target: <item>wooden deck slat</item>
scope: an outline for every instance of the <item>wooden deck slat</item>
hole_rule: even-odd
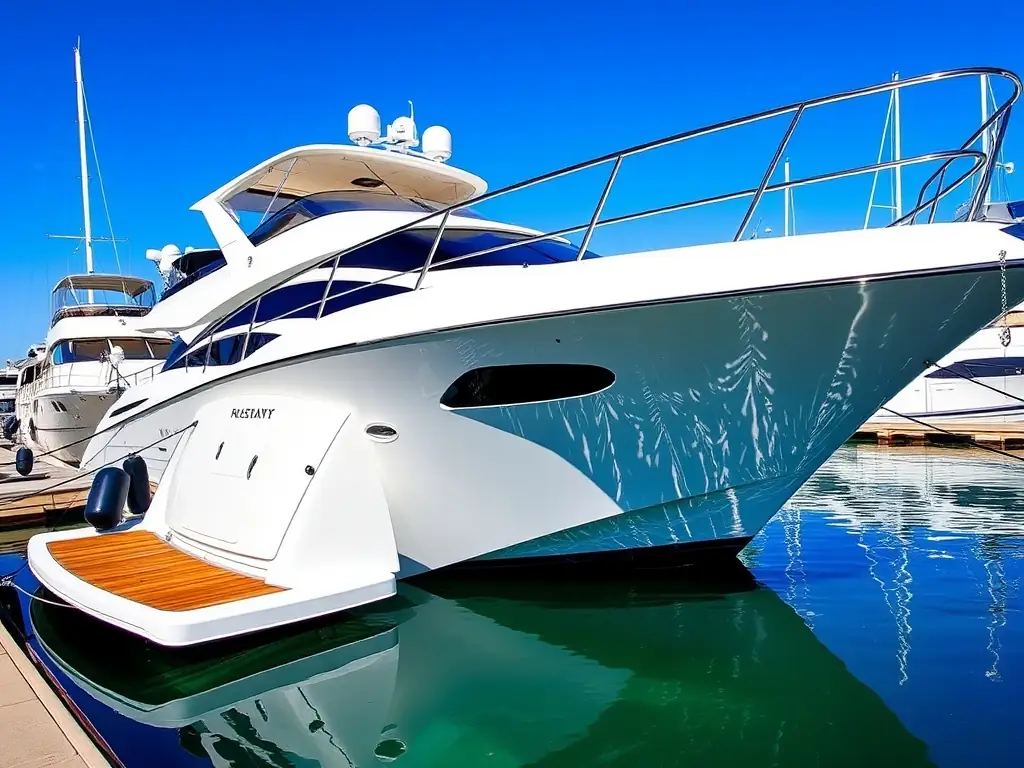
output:
[[[255,578],[220,568],[179,551],[148,531],[128,531],[99,536],[50,542],[47,546],[50,553],[62,567],[88,583],[124,598],[157,609],[169,611],[186,611],[284,591]]]

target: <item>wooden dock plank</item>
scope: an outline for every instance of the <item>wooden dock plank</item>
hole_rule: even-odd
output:
[[[1024,422],[974,422],[934,421],[935,429],[907,420],[894,419],[890,421],[868,421],[852,436],[851,441],[872,441],[882,445],[950,445],[965,444],[969,441],[1011,450],[1024,448]]]
[[[0,444],[0,525],[20,525],[47,522],[67,510],[84,506],[92,479],[91,475],[79,475],[74,468],[44,457],[36,461],[32,474],[26,479],[15,472],[13,446]]]
[[[161,610],[172,611],[186,611],[284,591],[255,578],[220,568],[184,553],[147,531],[127,531],[93,537],[50,542],[47,546],[52,556],[62,567],[88,583],[129,600]]]
[[[32,473],[26,479],[17,474],[14,468],[14,455],[9,444],[0,444],[0,526],[39,524],[49,523],[66,511],[85,507],[94,474],[79,474],[76,469],[60,462],[44,457],[37,461]],[[150,482],[151,493],[156,493],[157,483]]]

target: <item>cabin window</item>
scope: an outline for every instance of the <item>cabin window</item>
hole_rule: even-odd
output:
[[[315,318],[327,286],[327,280],[281,286],[259,299],[259,310],[255,317],[255,323],[261,323],[283,317],[294,318]],[[366,283],[358,281],[335,280],[331,285],[330,297],[325,305],[323,314],[327,315],[349,307],[409,291],[407,287],[382,283],[366,287]],[[219,329],[223,330],[249,324],[254,321],[253,316],[256,302],[254,301],[231,316]]]
[[[109,350],[107,340],[72,340],[58,343],[53,349],[51,356],[52,364],[57,365],[78,362],[95,362],[104,359]]]
[[[248,343],[244,357],[247,357],[265,345],[274,338],[278,338],[276,334],[260,333],[250,333]]]
[[[91,362],[104,360],[113,346],[119,346],[124,352],[125,360],[161,360],[166,358],[171,348],[171,341],[153,340],[129,337],[112,339],[63,341],[56,345],[51,353],[51,360],[54,365],[82,362]]]
[[[17,376],[3,375],[5,376],[0,376],[0,386],[15,386],[17,382]]]
[[[186,351],[188,344],[179,336],[175,336],[171,342],[164,366],[161,370],[166,370],[179,360],[182,354]]]
[[[172,341],[138,338],[115,338],[110,340],[111,346],[119,346],[124,351],[125,360],[162,360],[166,358],[171,348]]]
[[[146,402],[147,402],[148,398],[143,398],[141,399],[117,408],[108,413],[111,418],[133,409]]]
[[[926,374],[925,378],[932,379],[951,379],[955,378],[968,379],[991,377],[1016,376],[1024,374],[1024,357],[999,357],[993,358],[970,359],[959,361]]]
[[[433,261],[437,269],[451,269],[478,266],[525,265],[538,265],[574,261],[577,257],[578,247],[571,244],[549,240],[520,245],[509,245],[517,241],[526,239],[528,235],[466,228],[446,227]],[[339,267],[376,269],[403,272],[422,268],[438,231],[434,228],[412,230],[398,233],[355,250],[342,256]],[[446,266],[444,262],[476,252],[501,246],[509,246],[502,250],[454,262]],[[587,250],[583,258],[595,258],[596,254]],[[333,266],[333,259],[325,262],[324,266]]]
[[[209,345],[210,352],[208,365],[230,365],[239,362],[242,358],[242,352],[245,341],[245,334],[240,334],[220,339],[213,342]]]
[[[342,212],[361,210],[380,211],[399,211],[412,212],[425,215],[436,210],[427,204],[394,195],[389,192],[336,191],[318,193],[294,200],[283,207],[254,229],[248,236],[253,245],[258,245],[280,234],[301,224],[326,215]]]
[[[171,274],[171,283],[166,287],[161,296],[161,301],[190,285],[226,266],[226,261],[220,250],[202,250],[200,251],[193,251],[183,255],[174,262]]]
[[[186,355],[175,360],[169,360],[162,370],[193,367],[232,365],[247,357],[273,339],[277,338],[277,334],[259,333],[249,334],[248,345],[243,354],[243,348],[246,338],[246,333],[241,333],[219,339],[209,344],[204,344]]]
[[[602,391],[614,383],[615,377],[612,371],[598,366],[570,364],[526,364],[483,367],[468,371],[453,382],[441,397],[440,404],[451,409],[511,405],[551,401],[586,396]]]
[[[10,414],[15,412],[15,401],[12,399],[5,399],[0,401],[0,414]]]

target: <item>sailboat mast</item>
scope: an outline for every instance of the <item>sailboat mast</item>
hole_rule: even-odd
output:
[[[981,98],[981,119],[983,125],[988,119],[988,91],[989,87],[988,82],[988,76],[984,74],[980,76]],[[982,152],[985,154],[987,161],[991,162],[991,137],[989,129],[987,127],[982,134]],[[991,202],[991,182],[984,192],[984,205],[988,206]]]
[[[80,50],[77,45],[74,50],[75,56],[79,142],[81,174],[82,198],[84,221],[84,238],[86,261],[86,270],[89,275],[94,272],[93,259],[90,210],[89,204],[88,169],[87,162],[84,105],[84,87],[83,82]]]
[[[894,197],[895,219],[899,220],[902,216],[902,167],[899,163],[901,159],[901,135],[900,92],[898,86],[893,91],[893,128],[894,132],[893,147],[893,159],[897,164],[894,169],[895,183]],[[893,82],[899,81],[899,73],[895,72],[892,78]]]
[[[784,190],[784,236],[790,236],[790,200],[791,190],[787,183],[790,182],[790,163],[787,157],[784,163],[784,181],[787,185]]]

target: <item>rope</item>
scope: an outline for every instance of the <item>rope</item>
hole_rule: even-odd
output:
[[[982,387],[1022,403],[1024,403],[1024,398],[1022,398],[982,382],[965,374],[960,373],[950,366],[941,366],[925,359],[926,366],[930,365],[942,370],[945,370],[963,379],[974,383]],[[979,367],[997,367],[994,365],[981,363],[979,364],[971,364]]]
[[[79,473],[39,490],[28,492],[21,496],[6,500],[0,504],[0,509],[33,496],[47,493],[59,487],[78,480],[82,477],[91,475],[106,467],[121,461],[128,457],[119,457],[96,467],[84,473]],[[145,451],[198,425],[197,420],[139,449],[128,454],[129,457]]]
[[[90,440],[105,433],[127,425],[147,414],[149,411],[143,411],[118,422],[110,425],[85,437],[63,445],[40,454],[34,454],[34,458],[41,458],[45,457]],[[14,461],[0,462],[0,466],[14,466],[18,461]]]
[[[980,443],[969,437],[948,431],[929,423],[911,416],[905,415],[884,406],[879,409],[896,416],[913,422],[925,427],[939,432],[952,437],[957,440],[994,453],[1020,461],[1024,461],[1024,457]]]
[[[29,598],[52,606],[64,608],[75,608],[67,603],[60,603],[43,598],[33,593],[29,592],[12,581],[8,584],[4,584],[0,579],[0,586],[9,586]]]
[[[12,587],[28,597],[58,607],[73,607],[63,603],[56,603],[37,596],[26,591],[14,582],[16,578],[28,565],[27,560],[13,572],[0,576],[0,587]],[[5,505],[22,500],[38,493],[44,493],[81,477],[83,475],[77,475],[54,484],[40,491],[36,491],[14,499],[9,499],[0,505],[0,510]],[[140,449],[137,453],[147,450],[166,440],[181,434],[187,430],[196,427],[199,421],[193,421],[192,423]],[[71,507],[69,506],[64,509],[52,525],[48,527],[47,532],[51,532],[55,530],[63,517]],[[93,474],[106,466],[111,466],[122,459],[118,458],[106,463],[84,474],[87,475]]]

